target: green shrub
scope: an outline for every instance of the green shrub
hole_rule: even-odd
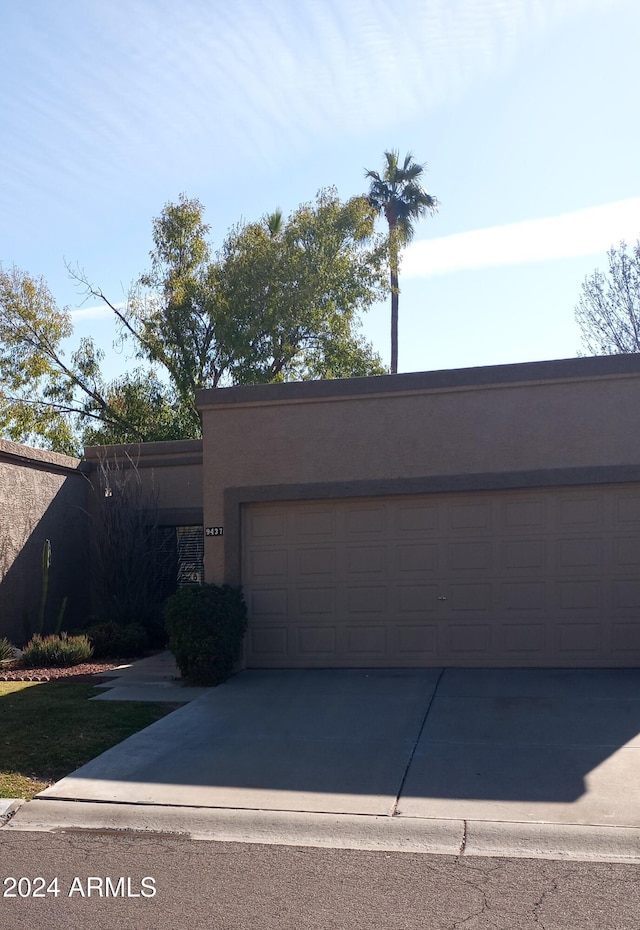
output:
[[[93,647],[93,654],[95,658],[132,658],[142,655],[148,647],[149,643],[147,632],[141,624],[130,624],[122,625],[111,622],[107,623],[97,624],[83,631],[90,641]]]
[[[7,638],[3,637],[4,638],[0,638],[0,661],[10,660],[15,658],[15,653],[14,648],[12,644]]]
[[[229,586],[203,585],[182,588],[168,599],[164,612],[165,623],[169,639],[169,649],[173,654],[184,679],[198,685],[216,685],[228,678],[238,656],[247,624],[247,613],[241,589]]]
[[[54,634],[45,637],[35,634],[23,650],[22,663],[27,667],[43,667],[47,666],[58,667],[73,666],[88,660],[94,653],[89,639],[83,634],[70,636],[63,632],[58,635]]]

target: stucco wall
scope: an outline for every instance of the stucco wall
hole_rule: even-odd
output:
[[[86,447],[84,451],[87,464],[91,472],[91,482],[94,492],[99,489],[101,464],[105,463],[108,468],[120,467],[129,470],[135,467],[141,481],[143,498],[153,499],[158,510],[158,522],[167,525],[202,524],[203,489],[202,470],[202,440],[186,440],[170,442],[157,442],[140,444]],[[89,504],[92,511],[94,499]]]
[[[86,524],[87,483],[81,462],[76,459],[0,440],[0,635],[7,636],[15,642],[23,642],[26,627],[37,628],[42,588],[42,552],[46,538],[51,541],[51,563],[48,598],[47,622],[52,623],[63,597],[67,596],[68,602],[64,618],[66,626],[81,621],[88,604]]]
[[[233,388],[199,392],[198,401],[203,418],[204,508],[206,525],[225,525],[225,541],[214,537],[206,540],[207,577],[209,581],[236,580],[236,568],[231,568],[239,547],[239,504],[244,501],[347,494],[388,493],[521,486],[552,482],[553,474],[561,483],[640,479],[640,355],[576,359],[357,379]]]
[[[50,539],[52,551],[47,623],[51,625],[63,597],[68,597],[64,626],[82,625],[90,615],[91,541],[90,522],[95,513],[101,461],[113,468],[120,465],[129,470],[135,465],[142,483],[142,500],[154,499],[159,524],[172,525],[202,524],[202,450],[200,441],[153,443],[131,446],[90,447],[85,450],[85,461],[0,440],[0,636],[7,636],[17,643],[23,643],[26,628],[37,629],[41,597],[42,553],[45,540]]]

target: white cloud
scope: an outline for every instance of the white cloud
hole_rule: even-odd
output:
[[[634,244],[640,235],[640,196],[602,206],[590,208],[556,216],[459,233],[433,240],[413,242],[406,250],[402,264],[402,277],[421,277],[464,270],[541,261],[604,253],[623,239]]]
[[[95,320],[101,320],[111,318],[113,314],[109,307],[103,304],[102,305],[72,309],[69,312],[74,322],[81,322]],[[125,308],[125,303],[113,305],[120,309]]]
[[[196,164],[237,171],[239,162],[274,158],[287,147],[301,152],[329,134],[367,132],[417,118],[458,98],[487,78],[510,67],[524,48],[568,18],[603,4],[603,0],[409,0],[398,0],[392,8],[385,0],[312,0],[299,4],[276,0],[267,6],[257,0],[241,0],[230,7],[207,0],[143,0],[127,6],[127,16],[114,15],[111,4],[95,4],[86,10],[76,1],[43,10],[36,32],[27,12],[16,16],[14,44],[21,56],[7,67],[21,69],[12,78],[12,92],[5,97],[2,132],[7,142],[0,154],[0,166],[15,192],[16,212],[25,186],[65,198],[61,178],[71,187],[86,189],[102,185],[119,191],[123,170],[130,172],[132,163],[164,172]],[[97,58],[95,36],[110,54]]]

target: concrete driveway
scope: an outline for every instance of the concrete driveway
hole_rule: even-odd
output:
[[[431,670],[245,671],[110,750],[45,791],[28,808],[43,810],[42,801],[78,801],[159,806],[241,812],[245,826],[256,812],[289,812],[298,815],[337,815],[350,818],[373,818],[377,825],[392,822],[417,832],[448,824],[462,831],[461,849],[469,844],[470,828],[482,823],[500,849],[506,828],[538,836],[541,827],[589,830],[582,836],[622,835],[640,857],[640,670]]]

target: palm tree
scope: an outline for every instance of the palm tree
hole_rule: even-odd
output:
[[[391,298],[391,373],[397,373],[398,357],[398,313],[399,291],[398,282],[400,249],[412,240],[414,233],[414,221],[436,211],[439,205],[437,199],[422,188],[420,180],[426,166],[414,162],[412,154],[407,154],[401,168],[398,163],[399,155],[398,151],[385,151],[386,163],[383,174],[373,171],[367,171],[365,176],[370,179],[369,203],[380,214],[384,213],[389,227],[389,247]]]
[[[266,216],[265,220],[267,229],[271,237],[274,238],[282,232],[284,225],[283,215],[281,210],[278,206],[274,212]]]

